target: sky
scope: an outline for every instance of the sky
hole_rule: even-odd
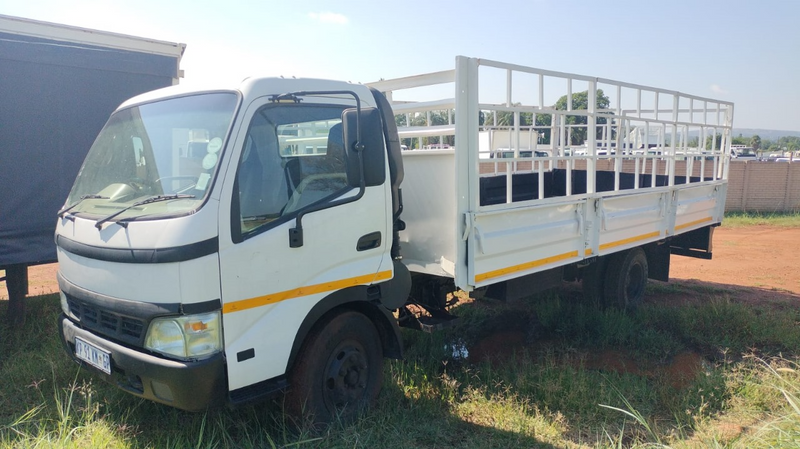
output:
[[[408,0],[387,2],[382,0],[302,0],[284,1],[124,0],[0,0],[0,14],[188,44],[181,65],[185,73],[182,85],[239,80],[252,75],[312,77],[364,82],[452,69],[456,54],[654,86],[735,103],[734,127],[800,131],[800,97],[800,0],[605,0],[480,0]]]

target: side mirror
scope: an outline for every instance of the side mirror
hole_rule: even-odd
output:
[[[342,116],[345,147],[347,163],[347,179],[349,185],[356,188],[360,186],[360,160],[363,160],[364,174],[364,179],[366,187],[382,185],[385,181],[386,176],[385,169],[385,154],[383,128],[379,111],[374,108],[363,108],[359,117],[356,109],[348,109],[344,111]],[[362,147],[360,159],[356,148],[357,143]],[[359,125],[360,129],[360,143],[358,133]]]

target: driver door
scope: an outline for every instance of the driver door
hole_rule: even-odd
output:
[[[346,159],[342,136],[342,105],[276,104],[269,103],[251,107],[247,116],[247,129],[236,142],[239,152],[235,180],[233,184],[230,216],[221,207],[221,220],[230,219],[231,239],[220,238],[220,261],[222,284],[224,335],[228,363],[229,389],[233,390],[284,374],[293,342],[302,321],[317,302],[333,292],[351,286],[371,283],[391,278],[391,262],[389,255],[391,237],[385,185],[367,187],[363,197],[353,202],[316,210],[318,206],[358,194],[358,189],[347,186]],[[296,228],[298,214],[302,214],[303,245],[290,248],[290,229]]]

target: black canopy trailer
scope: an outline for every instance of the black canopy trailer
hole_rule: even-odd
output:
[[[27,270],[29,266],[56,261],[54,238],[57,211],[61,208],[89,148],[110,114],[125,100],[140,93],[176,84],[181,76],[180,63],[186,44],[160,41],[15,17],[0,15],[0,270],[4,270],[9,297],[8,318],[12,321],[22,320],[23,300],[28,291]]]

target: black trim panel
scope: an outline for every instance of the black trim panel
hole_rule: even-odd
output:
[[[184,314],[188,315],[204,313],[218,311],[222,308],[220,299],[211,300],[197,303],[182,304],[181,310]]]
[[[180,311],[180,304],[176,303],[160,304],[126,300],[105,295],[90,291],[77,286],[66,280],[59,271],[57,278],[61,290],[67,300],[70,318],[78,323],[77,325],[117,342],[142,348],[150,322],[156,317],[168,315],[177,315]]]
[[[244,387],[229,392],[228,398],[229,402],[232,406],[237,407],[265,400],[274,397],[288,386],[287,380],[283,376],[266,380]]]
[[[76,255],[96,260],[124,263],[168,263],[188,261],[219,252],[219,241],[217,237],[194,243],[175,247],[151,249],[115,248],[98,247],[77,242],[60,235],[56,235],[56,244],[59,248]]]
[[[255,357],[255,352],[254,348],[251,348],[244,351],[237,353],[237,362],[242,362],[251,359]]]
[[[74,297],[87,304],[122,315],[148,320],[158,316],[171,315],[177,315],[181,311],[179,303],[151,303],[127,300],[109,296],[87,290],[80,287],[65,279],[60,272],[56,275],[59,287],[66,295]]]

